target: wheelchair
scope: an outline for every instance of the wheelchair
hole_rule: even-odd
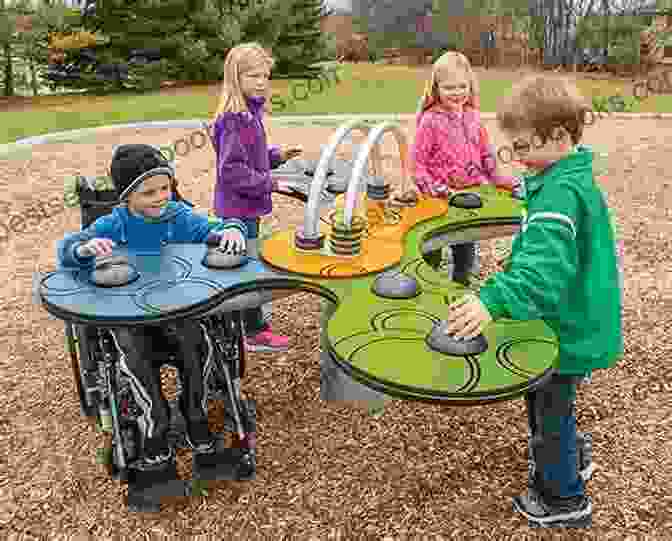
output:
[[[98,430],[111,435],[111,446],[99,453],[98,461],[105,463],[113,479],[128,482],[130,469],[139,457],[140,435],[137,421],[140,411],[131,392],[130,383],[118,367],[119,354],[110,331],[104,328],[65,322],[65,334],[82,415],[94,421]],[[217,479],[245,480],[254,478],[256,464],[254,436],[256,432],[256,410],[254,401],[240,399],[240,382],[245,370],[245,352],[241,312],[220,312],[198,320],[213,355],[213,370],[206,375],[205,390],[207,399],[215,399],[224,401],[225,416],[224,429],[233,434],[232,464],[231,473]],[[111,212],[118,201],[116,190],[97,188],[90,178],[78,177],[76,186],[81,214],[81,227],[86,228],[98,218]],[[177,338],[165,328],[147,327],[148,332],[161,332],[160,340],[155,340],[155,344],[162,346],[160,351],[155,351],[157,365],[175,367],[179,349]],[[180,391],[179,371],[176,378],[177,398],[169,401],[171,416],[169,440],[176,448],[189,448],[185,436],[186,424],[177,405]],[[173,198],[194,206],[181,197],[174,185]],[[149,508],[135,510],[159,510],[148,504]],[[187,482],[184,496],[191,490]]]

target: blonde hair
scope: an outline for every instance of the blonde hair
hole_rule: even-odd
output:
[[[475,108],[479,108],[479,102],[480,88],[476,77],[466,56],[461,53],[454,51],[448,51],[436,60],[433,65],[431,76],[426,85],[416,113],[416,124],[419,126],[422,115],[429,109],[439,102],[438,85],[442,74],[449,72],[464,71],[470,84],[470,103]]]
[[[529,129],[533,130],[544,141],[553,136],[553,132],[560,127],[564,128],[569,134],[574,145],[578,144],[583,134],[586,113],[590,111],[590,106],[575,84],[563,77],[542,75],[536,75],[527,77],[514,86],[512,93],[504,99],[497,114],[497,121],[500,128],[504,131],[512,132]]]
[[[224,62],[224,71],[219,104],[214,116],[215,120],[222,114],[226,112],[243,112],[248,110],[247,104],[241,88],[240,79],[241,75],[256,68],[261,64],[267,66],[270,70],[274,65],[275,61],[269,52],[260,44],[256,42],[238,44],[229,51]]]

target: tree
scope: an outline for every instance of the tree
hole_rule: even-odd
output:
[[[156,88],[165,78],[186,81],[206,81],[221,80],[225,56],[232,47],[241,42],[258,41],[273,51],[278,61],[274,73],[278,75],[304,74],[309,70],[308,65],[323,59],[322,54],[326,47],[319,26],[322,8],[317,0],[296,0],[288,5],[282,0],[163,0],[159,3],[142,0],[101,2],[96,12],[87,22],[89,27],[99,31],[107,37],[108,44],[97,48],[96,54],[105,62],[124,65],[137,50],[150,50],[159,54],[162,61],[147,65],[129,64],[129,79],[124,86],[138,89]]]
[[[321,73],[320,69],[311,65],[326,59],[328,48],[326,39],[321,31],[320,22],[322,18],[328,14],[321,0],[286,0],[286,9],[279,20],[283,22],[278,30],[273,49],[276,62],[274,73],[275,78],[316,78]]]
[[[433,55],[434,61],[441,54],[447,50],[454,50],[459,51],[463,50],[465,43],[465,36],[460,30],[456,30],[453,21],[455,16],[463,16],[465,12],[463,4],[456,6],[451,2],[444,0],[434,0],[431,10],[431,30],[429,33],[429,44],[435,51]]]
[[[569,55],[571,46],[570,42],[571,22],[568,12],[566,0],[535,0],[531,10],[532,16],[536,18],[537,30],[543,28],[542,54],[544,66],[558,66],[565,63]],[[542,36],[536,35],[537,40]]]
[[[578,47],[592,49],[601,47],[607,57],[608,64],[635,66],[640,64],[640,54],[641,34],[652,22],[652,14],[656,12],[651,1],[643,0],[621,0],[617,3],[601,0],[600,2],[592,1],[583,12],[577,28],[577,39]],[[657,40],[663,36],[656,36]]]
[[[5,9],[4,0],[0,0],[0,7],[2,10],[0,14],[0,45],[2,48],[4,96],[14,96],[13,53],[13,45],[15,30],[15,18],[11,16],[10,11]]]
[[[0,62],[3,68],[0,77],[4,96],[14,96],[18,87],[31,88],[34,95],[38,95],[40,86],[39,68],[47,63],[49,34],[54,31],[66,31],[77,23],[78,17],[76,13],[59,4],[53,5],[38,4],[36,9],[29,0],[19,0],[12,3],[11,7],[5,7],[5,0],[0,0]]]
[[[273,49],[286,23],[283,21],[287,20],[289,8],[279,0],[277,1],[267,1],[262,5],[255,3],[256,9],[247,9],[244,11],[239,10],[234,13],[239,29],[240,41],[249,42],[258,42],[268,49]],[[219,1],[231,2],[233,0],[216,0]]]
[[[365,34],[368,39],[369,47],[377,56],[384,48],[436,48],[447,46],[450,36],[446,36],[444,32],[435,32],[436,26],[435,15],[440,11],[433,0],[424,0],[416,3],[392,2],[378,2],[374,0],[353,0],[353,24],[359,33]],[[423,29],[420,23],[431,14],[431,30]],[[441,17],[445,15],[446,10],[441,10]]]
[[[16,33],[14,20],[25,12],[36,13],[30,0],[17,0],[11,9],[2,9],[0,16],[0,67],[6,95],[13,94],[17,73],[24,74],[16,69],[17,55],[21,57],[20,62],[28,62],[32,72],[48,63],[49,43],[61,52],[69,71],[61,70],[58,85],[89,90],[98,89],[105,91],[124,89],[143,90],[157,88],[163,80],[204,81],[221,80],[225,55],[236,43],[258,40],[272,51],[277,60],[274,76],[296,77],[317,76],[321,70],[309,66],[326,58],[328,51],[327,42],[320,30],[320,18],[326,14],[318,0],[163,0],[159,2],[144,0],[108,0],[96,3],[95,10],[87,9],[85,18],[78,10],[68,10],[59,5],[53,7],[40,3],[40,15],[31,32]],[[136,61],[147,57],[159,57],[161,61],[148,63]]]
[[[94,49],[96,61],[105,66],[113,68],[108,71],[117,75],[111,81],[101,80],[100,70],[85,75],[79,85],[84,86],[113,84],[117,88],[128,86],[138,89],[154,88],[166,77],[182,80],[202,80],[209,75],[209,59],[215,55],[213,49],[226,48],[226,40],[222,38],[217,27],[217,18],[208,17],[214,13],[214,7],[207,10],[205,0],[163,0],[159,3],[135,0],[100,2],[96,7],[95,14],[87,18],[87,26],[102,33],[107,39]],[[160,63],[128,63],[134,57],[140,58],[139,50],[145,51],[146,56],[161,57]],[[128,68],[128,81],[122,74]]]

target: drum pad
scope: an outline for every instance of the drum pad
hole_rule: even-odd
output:
[[[442,321],[436,325],[426,339],[427,345],[432,349],[441,353],[454,356],[478,355],[487,351],[488,345],[487,341],[482,334],[468,340],[459,340],[445,333],[447,325],[447,321]]]
[[[242,266],[247,263],[248,257],[244,252],[240,254],[234,254],[226,252],[217,248],[213,248],[208,250],[203,262],[203,265],[210,268],[225,269],[233,269]]]
[[[96,285],[100,287],[118,287],[126,285],[137,279],[139,275],[135,268],[131,266],[127,257],[123,256],[109,256],[98,259],[91,274],[91,281]]]

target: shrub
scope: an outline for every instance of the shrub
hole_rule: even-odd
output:
[[[338,57],[338,46],[337,39],[335,34],[327,34],[325,37],[325,52],[323,60],[336,60]]]
[[[369,49],[367,37],[359,34],[354,34],[339,46],[338,57],[349,62],[364,62],[369,61]]]
[[[143,92],[157,90],[161,87],[163,80],[167,78],[177,78],[179,75],[178,70],[175,69],[167,59],[161,59],[160,61],[147,64],[133,64],[129,65],[129,77],[125,86]]]
[[[49,48],[52,49],[65,51],[68,50],[75,50],[93,47],[98,44],[98,40],[95,35],[87,31],[81,31],[66,35],[61,33],[54,33],[51,38]]]

